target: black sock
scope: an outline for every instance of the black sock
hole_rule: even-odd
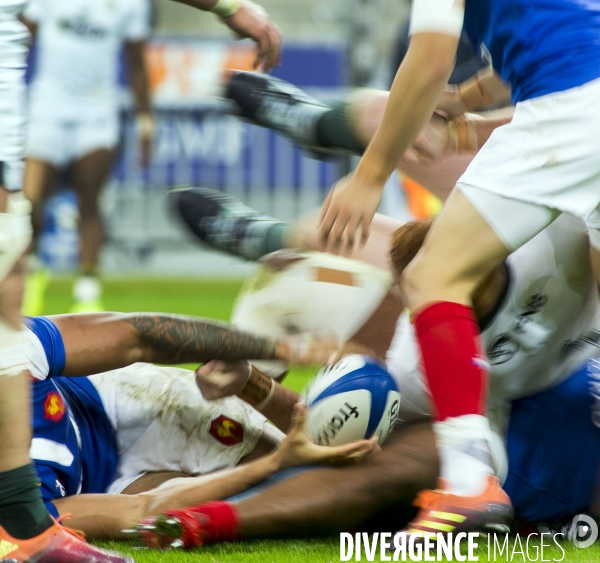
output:
[[[288,224],[265,216],[259,218],[240,219],[240,224],[237,230],[237,239],[231,246],[229,251],[249,260],[255,261],[267,254],[285,248],[285,237],[290,228]]]
[[[272,226],[267,232],[265,239],[265,254],[271,253],[282,249],[286,247],[285,240],[286,235],[289,231],[289,225],[286,223],[280,223]]]
[[[6,472],[0,472],[0,525],[6,530],[8,534],[17,539],[29,539],[40,534],[53,525],[53,521],[49,515],[41,496],[38,476],[32,463]]]
[[[332,105],[332,108],[321,116],[317,124],[316,134],[319,142],[323,147],[332,147],[349,150],[358,154],[362,154],[366,147],[359,143],[352,132],[347,117],[346,112],[347,102],[339,102]]]

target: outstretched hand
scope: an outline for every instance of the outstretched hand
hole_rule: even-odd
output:
[[[273,68],[280,65],[282,36],[280,30],[271,20],[268,14],[263,7],[249,0],[240,0],[240,6],[234,14],[228,17],[222,18],[223,23],[233,31],[241,38],[250,38],[257,44],[258,52],[253,65],[254,69],[262,68],[267,73]]]
[[[383,185],[373,185],[360,179],[356,173],[351,173],[338,181],[331,189],[322,207],[320,218],[319,237],[322,249],[335,254],[349,255],[357,242],[366,243],[368,239],[370,226],[382,198]]]
[[[279,446],[274,455],[281,469],[302,465],[317,464],[340,465],[356,464],[379,451],[378,439],[374,437],[368,440],[361,440],[338,446],[320,446],[311,442],[305,430],[308,409],[305,405],[297,404],[294,411],[292,425],[288,434]]]

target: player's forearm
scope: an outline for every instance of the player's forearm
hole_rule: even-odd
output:
[[[282,386],[253,367],[252,372],[245,386],[237,396],[255,408],[260,412],[279,429],[287,433],[291,425],[294,406],[300,399],[300,395],[292,390]]]
[[[412,38],[413,43],[395,78],[382,120],[356,171],[357,177],[363,176],[369,182],[376,182],[382,186],[395,168],[398,162],[413,140],[429,120],[443,91],[452,69],[456,47],[451,45],[457,39],[437,34],[422,33]],[[442,41],[437,47],[432,40],[433,34],[435,41]]]
[[[212,320],[178,315],[148,314],[135,313],[122,316],[123,320],[135,328],[141,358],[137,361],[168,364],[187,363],[197,363],[211,360],[274,359],[285,358],[284,346],[273,339],[259,337],[238,330],[224,323]]]

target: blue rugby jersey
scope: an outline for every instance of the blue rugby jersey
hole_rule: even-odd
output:
[[[466,0],[464,29],[475,46],[484,45],[491,57],[494,68],[512,87],[513,103],[579,86],[600,77],[600,0]]]
[[[574,371],[572,376],[552,389],[513,402],[507,436],[507,449],[509,465],[509,473],[504,486],[514,505],[516,516],[530,523],[555,522],[589,510],[600,479],[600,361],[593,358]]]
[[[48,365],[37,366],[47,378],[34,380],[32,413],[33,417],[33,435],[31,455],[42,484],[42,495],[48,509],[55,516],[59,516],[51,500],[82,493],[103,493],[113,480],[117,465],[117,446],[113,428],[106,414],[99,394],[87,377],[59,377],[64,370],[66,358],[63,340],[56,326],[47,318],[38,317],[26,319],[27,326],[35,335],[43,348]]]

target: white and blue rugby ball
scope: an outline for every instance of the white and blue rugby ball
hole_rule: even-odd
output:
[[[391,430],[398,415],[401,396],[396,382],[381,362],[370,356],[355,354],[344,357],[336,364],[322,368],[306,387],[303,395],[308,408],[306,431],[313,442],[320,445],[340,445],[353,441],[378,436],[380,444],[384,442]]]

